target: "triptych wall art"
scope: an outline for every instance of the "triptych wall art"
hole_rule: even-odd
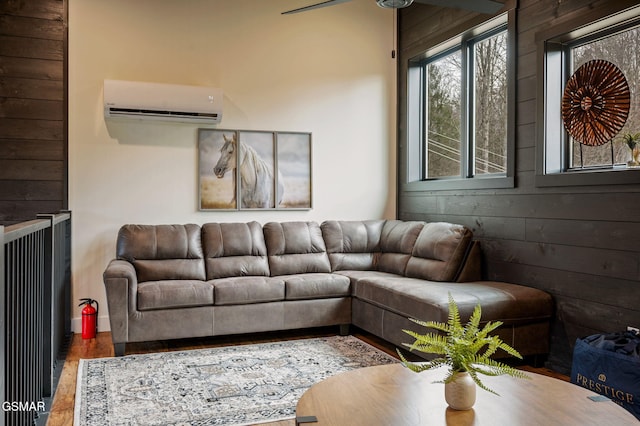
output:
[[[199,129],[198,136],[199,170],[199,210],[299,209],[307,210],[312,208],[311,179],[311,133],[232,130],[210,129]]]

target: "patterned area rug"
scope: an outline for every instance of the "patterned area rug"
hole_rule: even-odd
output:
[[[357,368],[398,362],[396,359],[352,336],[334,336],[330,337],[175,352],[168,352],[111,358],[79,360],[74,424],[78,426],[117,425],[246,425],[294,418],[297,401],[310,386],[332,375]]]

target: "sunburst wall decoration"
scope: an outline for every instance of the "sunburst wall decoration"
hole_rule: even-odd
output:
[[[628,83],[622,71],[612,63],[601,59],[589,61],[578,68],[567,83],[562,100],[562,116],[565,128],[572,137],[581,144],[592,146],[599,146],[611,141],[623,127],[627,119],[630,106],[630,92]]]

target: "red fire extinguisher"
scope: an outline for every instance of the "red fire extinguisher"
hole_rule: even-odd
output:
[[[81,302],[78,306],[86,305],[82,310],[82,339],[91,339],[96,337],[97,330],[97,326],[98,308],[99,306],[97,301],[89,298],[85,298],[81,300],[80,298]],[[96,304],[96,309],[91,305],[94,303]]]

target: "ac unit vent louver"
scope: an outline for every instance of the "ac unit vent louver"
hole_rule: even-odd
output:
[[[222,110],[223,94],[221,89],[205,87],[154,83],[109,80],[104,80],[104,113],[106,118],[125,118],[143,120],[152,120],[173,121],[204,124],[216,124],[220,122],[222,117]]]

